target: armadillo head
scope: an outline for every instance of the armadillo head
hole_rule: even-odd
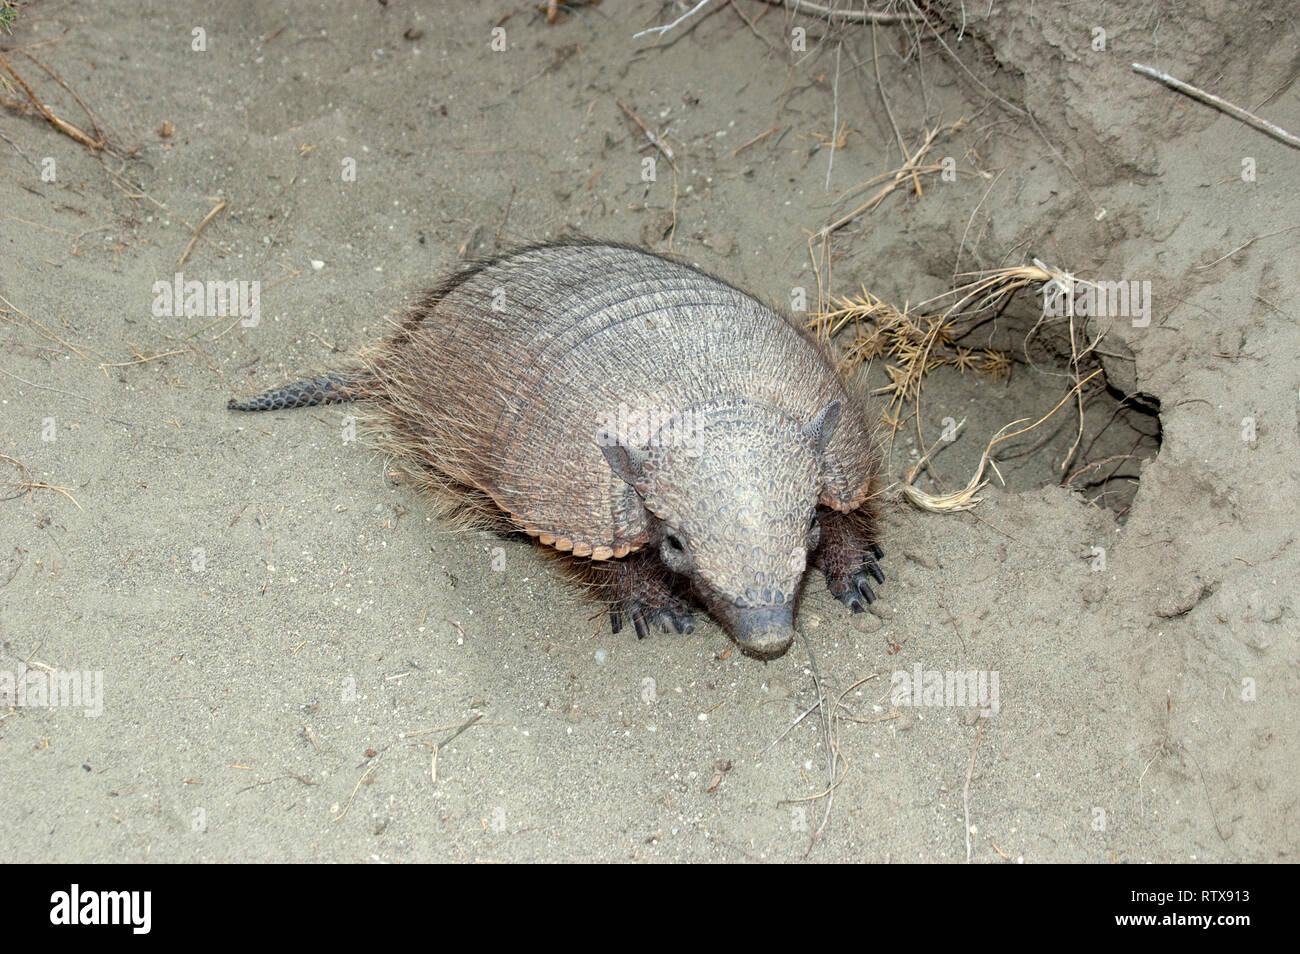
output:
[[[653,516],[651,540],[668,569],[688,577],[712,614],[747,651],[766,656],[784,653],[794,637],[795,602],[809,557],[819,538],[816,507],[826,481],[825,451],[840,415],[840,402],[834,401],[809,420],[797,420],[768,405],[736,400],[699,405],[669,418],[647,446],[636,446],[617,435],[601,434],[600,443],[614,473],[633,488],[643,507]]]

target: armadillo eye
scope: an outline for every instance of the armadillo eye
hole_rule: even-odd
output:
[[[667,544],[674,550],[679,551],[679,552],[684,550],[684,545],[680,537],[672,532],[667,532],[665,536]]]
[[[809,529],[815,528],[818,523],[818,514],[814,511],[810,519]]]

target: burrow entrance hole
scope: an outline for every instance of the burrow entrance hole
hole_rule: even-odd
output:
[[[992,313],[959,322],[951,343],[974,354],[964,370],[950,364],[926,372],[919,402],[920,435],[932,457],[914,485],[933,495],[961,490],[976,471],[988,440],[1004,425],[1026,417],[1026,423],[1007,429],[1009,433],[1040,419],[1061,401],[1075,384],[1069,318],[1044,316],[1043,297],[1023,289]],[[1129,317],[1074,317],[1074,349],[1082,352],[1077,375],[1081,380],[1099,369],[1100,373],[1070,398],[1050,418],[1023,434],[999,443],[992,455],[997,467],[984,470],[986,479],[1014,494],[1053,484],[1068,486],[1088,505],[1109,509],[1122,522],[1136,497],[1142,465],[1155,458],[1161,446],[1160,401],[1137,386],[1131,354],[1113,327]],[[917,433],[916,405],[909,405],[891,439],[888,427],[883,432],[890,477],[903,478],[923,454]],[[872,390],[888,387],[891,379],[886,366],[898,362],[884,355],[871,361],[865,379]],[[987,365],[989,353],[1009,363],[1010,376],[996,376],[973,366]],[[877,394],[875,402],[888,403],[889,394]],[[953,440],[945,440],[964,421]]]

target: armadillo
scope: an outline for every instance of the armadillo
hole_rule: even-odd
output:
[[[405,465],[420,487],[479,525],[524,531],[554,553],[608,610],[614,633],[629,621],[639,638],[652,627],[685,634],[695,628],[689,602],[700,602],[745,651],[762,658],[787,650],[807,568],[821,569],[832,594],[856,613],[875,600],[872,583],[883,584],[876,524],[880,457],[866,403],[839,370],[829,350],[782,314],[739,289],[686,264],[632,247],[581,241],[531,246],[463,269],[415,301],[386,340],[362,354],[357,366],[228,404],[234,410],[267,410],[362,399],[382,446]]]

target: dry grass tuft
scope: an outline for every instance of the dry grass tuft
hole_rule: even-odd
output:
[[[879,298],[863,287],[859,295],[844,297],[830,296],[828,308],[811,318],[808,326],[826,340],[852,330],[842,357],[849,368],[881,358],[890,382],[873,393],[890,395],[882,418],[895,434],[909,417],[920,418],[917,413],[927,373],[949,364],[963,373],[983,374],[996,381],[1010,379],[1012,357],[1008,352],[963,347],[960,342],[975,319],[1004,306],[1009,296],[1030,285],[1041,285],[1047,297],[1065,295],[1071,347],[1071,371],[1075,384],[1054,409],[1030,425],[1007,435],[1006,430],[1030,419],[1026,418],[1006,424],[989,440],[975,474],[959,492],[935,496],[912,486],[931,454],[927,452],[909,472],[901,490],[912,504],[935,513],[969,510],[979,502],[978,492],[987,482],[983,475],[987,467],[997,468],[990,456],[995,445],[1034,428],[1051,416],[1101,371],[1080,377],[1079,360],[1096,347],[1105,330],[1080,349],[1072,305],[1074,290],[1090,284],[1036,259],[1031,264],[966,275],[974,280],[913,306],[906,303],[902,310]],[[1082,434],[1082,397],[1078,432]]]
[[[831,296],[829,309],[814,315],[809,325],[821,338],[830,339],[852,327],[852,336],[843,355],[849,368],[882,357],[891,382],[875,392],[891,396],[884,419],[895,432],[902,423],[905,406],[918,401],[926,373],[950,364],[961,373],[985,374],[996,381],[1009,379],[1012,359],[1007,352],[963,347],[960,343],[967,321],[1002,303],[1004,298],[1030,283],[1053,281],[1053,273],[1038,265],[996,269],[971,282],[914,306],[906,303],[901,310],[871,294],[864,286],[859,295],[846,297]],[[931,311],[932,306],[949,299],[953,304],[941,311]]]

